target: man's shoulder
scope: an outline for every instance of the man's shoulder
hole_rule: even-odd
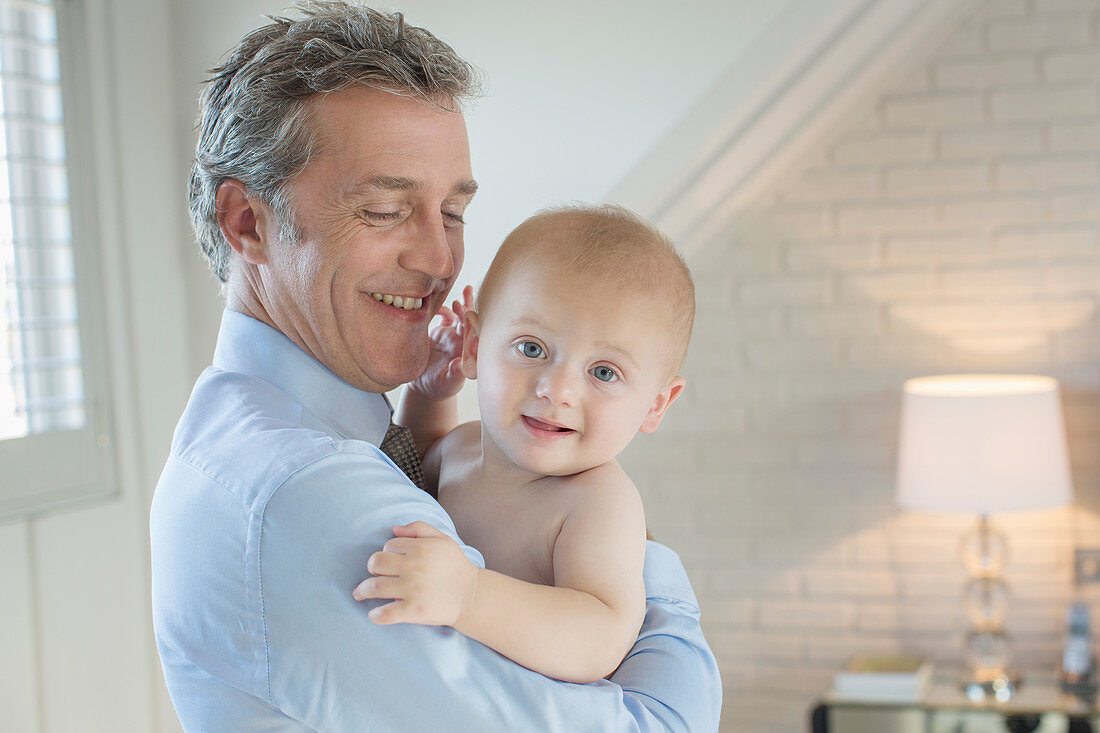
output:
[[[307,466],[334,454],[358,453],[377,458],[377,449],[361,441],[344,440],[326,431],[321,423],[300,404],[273,385],[251,375],[209,368],[200,377],[177,427],[172,446],[172,457],[194,468],[238,497],[245,505],[254,506],[257,500],[263,501],[288,478]]]
[[[282,447],[278,452],[265,455],[268,460],[284,460],[295,447],[331,449],[335,441],[321,430],[308,427],[305,408],[273,385],[251,375],[210,368],[199,379],[177,427],[173,442],[173,452],[182,456],[197,451],[207,454],[258,450],[264,447]],[[237,465],[237,471],[248,467]]]

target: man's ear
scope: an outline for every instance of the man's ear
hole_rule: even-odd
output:
[[[475,311],[467,310],[464,315],[462,361],[462,372],[467,379],[473,380],[477,379],[477,357],[479,341],[479,324],[478,315]]]
[[[264,234],[267,230],[266,226],[273,218],[273,211],[257,197],[249,197],[247,189],[239,180],[227,179],[219,185],[215,198],[216,214],[222,234],[231,248],[247,262],[255,265],[267,263],[267,254]]]
[[[686,380],[681,376],[675,376],[656,397],[640,428],[642,433],[652,433],[656,431],[670,405],[680,396],[686,384]]]

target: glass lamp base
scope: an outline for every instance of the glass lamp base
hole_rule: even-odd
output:
[[[967,698],[975,702],[994,700],[998,702],[1005,702],[1011,699],[1017,691],[1022,681],[1021,675],[1011,671],[998,671],[985,674],[981,673],[972,673],[961,680],[962,689]]]

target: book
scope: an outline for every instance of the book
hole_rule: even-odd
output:
[[[921,657],[902,655],[885,656],[877,655],[859,655],[851,659],[834,676],[833,693],[836,698],[876,701],[903,702],[919,702],[931,683],[933,668],[932,662]]]

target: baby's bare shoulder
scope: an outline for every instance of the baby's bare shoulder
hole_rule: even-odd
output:
[[[422,466],[427,483],[431,487],[435,487],[437,494],[446,476],[453,473],[455,467],[462,464],[462,457],[469,454],[471,445],[475,447],[480,439],[480,427],[478,422],[461,424],[432,444],[426,452],[422,460]]]
[[[459,425],[433,445],[433,449],[437,451],[445,459],[450,456],[460,453],[480,444],[480,421],[472,421]]]
[[[601,465],[562,479],[568,486],[575,502],[587,507],[595,504],[603,506],[629,504],[640,504],[641,499],[634,483],[615,459]]]
[[[611,462],[569,477],[569,499],[554,549],[555,564],[561,558],[580,558],[589,556],[588,551],[594,547],[615,548],[614,552],[634,552],[639,558],[644,552],[646,520],[642,500],[633,482],[617,463]]]

